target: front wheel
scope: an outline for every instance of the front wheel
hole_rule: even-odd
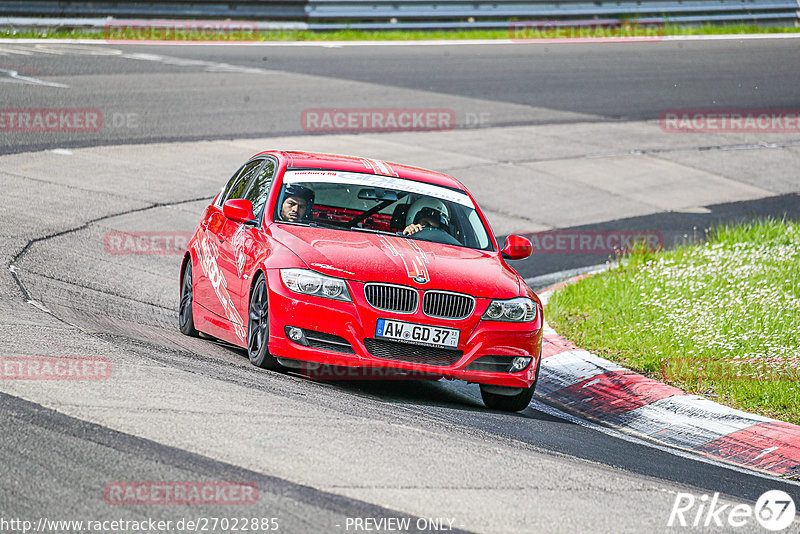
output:
[[[504,388],[496,386],[480,385],[481,396],[484,403],[488,408],[502,411],[517,412],[524,410],[531,402],[538,381],[541,362],[541,354],[537,363],[534,382],[527,388],[518,389],[517,393],[509,395],[503,390]]]
[[[268,304],[266,282],[263,276],[259,275],[252,288],[250,300],[248,322],[248,355],[251,363],[257,367],[273,370],[278,370],[282,369],[276,358],[269,354],[268,347],[269,328],[268,315]]]
[[[480,386],[482,399],[484,403],[488,408],[501,411],[516,412],[523,410],[527,407],[532,399],[534,391],[534,384],[530,387],[522,389],[517,394],[509,395],[489,392],[482,383]]]

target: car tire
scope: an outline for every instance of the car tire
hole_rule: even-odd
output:
[[[268,346],[269,332],[268,305],[266,281],[263,275],[259,275],[252,286],[248,311],[247,350],[250,362],[257,367],[273,370],[282,370],[283,366],[269,353]]]
[[[483,384],[480,385],[481,396],[484,403],[488,408],[501,411],[514,412],[518,412],[524,410],[531,402],[538,381],[541,362],[541,354],[537,363],[534,382],[527,388],[521,389],[518,394],[510,395],[505,395],[488,391],[488,387]]]
[[[184,266],[181,282],[178,323],[180,331],[187,336],[197,337],[199,334],[195,327],[193,317],[193,291],[192,268],[191,259],[187,259]]]

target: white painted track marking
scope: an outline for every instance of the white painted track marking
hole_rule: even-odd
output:
[[[36,78],[19,75],[18,71],[10,69],[0,68],[0,76],[4,74],[9,77],[0,77],[0,81],[6,83],[18,83],[63,88],[69,88],[69,85],[53,82],[47,82]]]
[[[594,39],[546,39],[524,40],[502,39],[467,40],[371,41],[208,41],[157,41],[135,40],[128,41],[93,39],[0,39],[0,44],[72,44],[95,45],[150,45],[173,46],[229,46],[262,47],[316,47],[327,48],[373,46],[446,46],[495,45],[535,45],[571,44],[642,43],[654,43],[672,41],[742,40],[783,39],[800,39],[800,32],[781,34],[752,34],[665,36],[659,39],[645,39],[637,38],[612,40]]]

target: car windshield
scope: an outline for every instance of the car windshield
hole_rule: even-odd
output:
[[[275,209],[274,220],[278,222],[333,228],[349,231],[401,234],[411,226],[405,237],[451,245],[492,251],[491,239],[470,197],[463,191],[400,178],[332,170],[287,170]]]

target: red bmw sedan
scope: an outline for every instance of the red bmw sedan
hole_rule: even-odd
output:
[[[316,364],[373,369],[461,380],[479,384],[482,397],[488,408],[517,412],[529,406],[540,369],[543,318],[540,300],[505,260],[523,259],[533,252],[529,240],[511,235],[500,249],[481,210],[463,184],[448,175],[409,166],[363,158],[309,153],[272,151],[257,154],[238,169],[206,209],[187,247],[180,271],[179,327],[184,334],[197,335],[199,331],[247,349],[252,364],[274,370],[309,368]]]

